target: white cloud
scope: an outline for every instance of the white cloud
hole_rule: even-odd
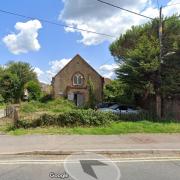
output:
[[[114,39],[107,37],[72,29],[68,28],[64,28],[68,32],[79,32],[83,38],[78,41],[86,45],[96,45],[101,43],[105,41],[112,41],[116,38],[121,34],[126,32],[132,25],[137,25],[142,24],[148,21],[148,19],[117,9],[101,3],[95,0],[91,1],[87,0],[68,0],[64,1],[64,8],[60,14],[59,19],[63,21],[68,25],[78,28],[85,29],[102,33],[109,34],[115,37]],[[159,16],[159,11],[153,4],[151,0],[128,0],[124,1],[114,0],[106,0],[106,2],[112,3],[119,6],[126,8],[153,18]],[[172,6],[170,7],[163,8],[163,15],[168,16],[174,14],[175,12],[180,13],[180,10],[179,6]],[[167,4],[173,4],[179,2],[179,0],[172,0]]]
[[[115,71],[118,67],[118,65],[114,63],[112,64],[105,64],[101,66],[98,68],[98,72],[104,77],[112,79],[114,79],[116,75],[115,76]]]
[[[43,74],[44,75],[39,77],[40,81],[48,83],[52,82],[51,81],[53,76],[55,76],[68,62],[72,59],[70,59],[62,58],[64,59],[51,61],[49,62],[50,68]]]
[[[42,28],[41,22],[38,20],[31,20],[24,23],[20,22],[16,22],[15,29],[20,32],[18,33],[13,33],[8,35],[3,38],[3,41],[8,48],[10,52],[17,55],[22,53],[26,53],[30,51],[38,51],[40,48],[41,47],[39,43],[37,38],[38,36],[38,30]]]
[[[40,82],[49,84],[51,81],[48,77],[46,73],[39,68],[37,66],[36,68],[35,66],[34,71],[37,75],[38,79]]]
[[[65,59],[50,61],[49,64],[49,69],[44,71],[43,72],[40,68],[36,67],[34,68],[34,72],[36,72],[38,77],[39,81],[45,83],[50,84],[53,76],[55,76],[68,62],[72,59],[67,59],[63,58]]]
[[[40,69],[41,68],[36,67],[35,66],[34,71],[37,75],[39,77],[45,73]]]
[[[163,12],[166,16],[170,16],[174,14],[175,13],[180,14],[180,5],[175,5],[173,6],[168,6],[164,8],[163,7]],[[167,5],[175,4],[180,3],[180,0],[173,0],[169,1],[169,3]]]
[[[47,72],[51,77],[55,75],[69,62],[70,62],[71,59],[68,59],[64,58],[64,59],[52,61],[49,62],[50,67],[51,66],[49,70]]]

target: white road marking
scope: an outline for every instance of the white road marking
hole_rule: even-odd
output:
[[[116,163],[126,163],[143,162],[167,162],[176,161],[180,161],[180,157],[175,157],[171,158],[167,157],[160,157],[162,158],[156,157],[156,160],[154,156],[154,158],[126,158],[114,160],[104,160],[101,162],[108,162],[110,161]],[[63,164],[64,162],[64,160],[1,160],[0,163],[0,165],[12,165],[25,164],[23,165],[33,164],[48,165]],[[77,161],[70,161],[67,163],[74,163],[72,164],[79,163],[78,161]],[[99,160],[98,158],[97,160]]]
[[[122,151],[123,152],[130,151],[134,152],[132,151],[180,151],[180,149],[101,149],[95,150],[89,149],[91,150],[86,150],[84,151],[91,152],[107,152],[105,151],[114,152],[121,152]]]

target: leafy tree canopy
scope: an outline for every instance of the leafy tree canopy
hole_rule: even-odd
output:
[[[34,70],[29,63],[21,62],[10,62],[5,66],[7,66],[7,70],[13,74],[16,74],[19,79],[21,86],[24,86],[27,82],[32,80],[37,81],[38,81],[37,78],[37,76],[35,72],[34,71]]]
[[[19,80],[17,76],[9,72],[3,72],[5,73],[1,74],[0,79],[0,93],[5,101],[6,102],[13,102],[14,98],[15,100],[18,92],[19,84]]]
[[[134,97],[132,93],[126,84],[124,84],[118,80],[113,80],[111,83],[106,85],[104,89],[104,100],[106,101],[113,102],[117,102],[123,104],[133,104],[134,102]]]
[[[37,76],[30,64],[23,62],[10,62],[4,67],[0,67],[0,94],[2,95],[6,102],[8,101],[15,102],[19,102],[22,97],[23,97],[25,85],[30,81],[38,82]]]
[[[156,93],[156,89],[159,84],[159,81],[157,77],[157,73],[160,67],[160,62],[159,58],[160,54],[160,47],[158,37],[159,22],[156,18],[155,20],[140,26],[133,27],[124,34],[119,37],[116,41],[111,44],[110,49],[111,53],[119,64],[121,64],[118,69],[117,72],[118,79],[129,86],[134,93],[143,96],[141,97],[145,99],[149,96],[147,95]],[[163,45],[162,54],[163,54],[162,75],[162,93],[166,94],[169,93],[173,94],[173,92],[180,93],[179,81],[180,73],[179,59],[180,41],[180,21],[179,17],[174,15],[174,16],[164,19],[163,24],[163,40],[162,38]]]

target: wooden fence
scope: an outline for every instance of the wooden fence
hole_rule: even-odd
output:
[[[164,104],[162,105],[164,105],[163,110],[165,111],[163,111],[164,113],[164,117],[172,119],[170,118],[173,118],[180,121],[180,100],[179,98],[175,98],[173,99],[168,99],[164,100]]]
[[[180,98],[178,95],[177,97],[171,98],[172,97],[165,98],[163,99],[162,104],[163,115],[163,119],[172,120],[178,120],[176,121],[180,122]],[[150,97],[149,97],[147,101],[142,105],[143,108],[153,112],[157,111],[156,110],[156,101],[154,96]]]
[[[17,105],[10,105],[6,107],[5,110],[5,117],[11,119],[14,125],[16,126],[17,124],[18,119],[19,121],[19,115],[18,110],[19,106]]]

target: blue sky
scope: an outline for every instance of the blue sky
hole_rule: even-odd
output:
[[[27,23],[29,20],[6,14],[0,13],[0,65],[3,65],[12,60],[17,61],[22,61],[30,63],[38,72],[41,81],[50,82],[51,76],[59,70],[71,58],[77,54],[79,54],[84,58],[103,75],[110,77],[114,77],[112,71],[115,66],[113,58],[110,54],[109,50],[109,46],[112,40],[108,38],[85,33],[77,32],[78,31],[71,32],[67,29],[57,26],[40,22],[41,26],[34,31],[34,26],[29,30],[26,24],[22,27],[26,27],[21,38],[16,41],[11,40],[14,37],[9,37],[5,40],[2,40],[6,37],[13,34],[16,36],[20,31],[15,28],[16,23],[20,22],[21,23]],[[68,25],[100,32],[110,34],[117,37],[132,25],[141,24],[147,21],[133,15],[126,14],[116,10],[112,11],[111,7],[106,7],[100,4],[96,5],[96,0],[37,0],[6,0],[4,1],[0,1],[0,9],[10,11],[29,16],[41,18],[59,23],[63,23]],[[148,0],[135,0],[131,7],[123,1],[115,0],[109,0],[109,2],[114,2],[118,5],[122,5],[125,7],[141,12],[150,16],[156,13],[151,13],[152,10],[157,13],[157,0],[152,1]],[[25,45],[26,52],[19,51],[18,53],[10,48],[16,46],[16,50],[22,47],[23,42],[31,45]],[[180,0],[159,0],[160,4],[165,5],[168,3],[173,3],[180,2]],[[35,37],[36,43],[30,38],[24,37],[30,35],[26,32],[37,33],[38,37]],[[115,20],[118,16],[122,17],[121,22]],[[166,9],[165,12],[168,16],[171,9]],[[103,13],[100,14],[100,9],[97,8],[100,7]],[[172,10],[176,12],[176,8]],[[87,9],[89,6],[89,12]]]

